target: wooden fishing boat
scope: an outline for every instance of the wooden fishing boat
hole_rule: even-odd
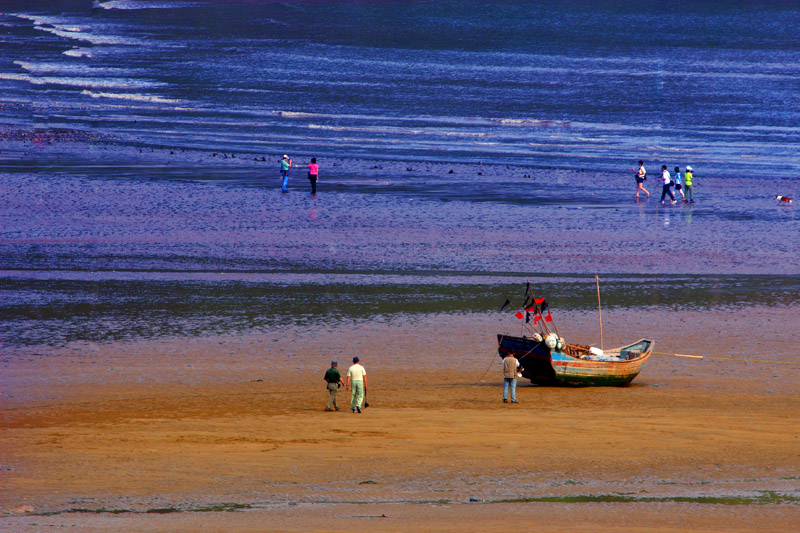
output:
[[[589,346],[567,344],[562,341],[552,348],[548,347],[541,335],[517,337],[498,333],[498,354],[502,358],[511,353],[520,363],[522,376],[537,384],[566,385],[624,386],[629,384],[639,373],[651,354],[654,342],[646,339],[642,339],[632,344],[612,349],[600,351]]]

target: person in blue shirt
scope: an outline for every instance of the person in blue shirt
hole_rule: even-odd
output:
[[[282,192],[287,194],[289,168],[290,169],[292,165],[292,159],[289,159],[288,155],[284,155],[281,161],[282,188]]]
[[[680,193],[683,203],[687,203],[685,196],[683,191],[682,180],[679,167],[677,165],[674,169],[674,184],[676,192]]]

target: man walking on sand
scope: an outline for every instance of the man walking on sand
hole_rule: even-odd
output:
[[[519,364],[517,359],[509,353],[507,353],[503,362],[503,375],[504,379],[503,390],[503,402],[508,404],[509,388],[511,389],[511,403],[517,403],[516,396],[517,375],[520,369],[518,371]]]
[[[281,161],[282,188],[282,193],[287,193],[288,182],[288,178],[289,170],[292,165],[292,160],[288,158],[288,155],[284,155]]]
[[[325,411],[340,411],[336,399],[339,387],[344,384],[338,370],[338,361],[331,361],[331,367],[326,372],[324,378],[327,383],[327,388],[330,394],[328,402]]]
[[[353,413],[361,413],[361,407],[367,387],[367,383],[366,372],[363,366],[359,364],[359,357],[353,357],[353,365],[348,369],[346,381],[346,386],[347,390],[351,390],[352,385],[351,402],[351,409]]]

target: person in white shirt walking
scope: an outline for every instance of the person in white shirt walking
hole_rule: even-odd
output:
[[[671,205],[676,203],[672,189],[672,184],[671,177],[666,165],[662,165],[662,180],[663,188],[662,186],[661,204],[664,205],[664,200],[666,195],[669,195]]]
[[[359,363],[360,359],[357,356],[353,358],[353,365],[348,370],[346,377],[346,389],[351,391],[351,409],[353,413],[361,413],[361,406],[363,402],[367,386],[366,369]]]

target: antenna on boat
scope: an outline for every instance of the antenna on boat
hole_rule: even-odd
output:
[[[600,325],[601,346],[601,350],[603,350],[603,337],[602,318],[601,303],[600,298],[599,279],[598,275],[595,275],[596,281],[597,290],[598,306]]]

